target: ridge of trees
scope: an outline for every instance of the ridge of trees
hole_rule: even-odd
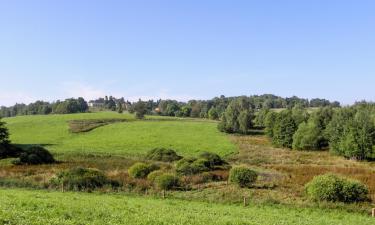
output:
[[[245,110],[239,102],[234,100],[229,105],[224,113],[221,121],[218,126],[219,130],[229,133],[235,133],[246,134],[256,126],[265,128],[265,134],[271,138],[273,146],[301,150],[324,150],[328,149],[334,154],[357,160],[371,160],[375,159],[375,103],[359,102],[350,107],[336,108],[331,106],[321,107],[310,112],[302,105],[297,104],[291,109],[285,109],[280,112],[264,109],[258,111],[253,122],[243,122],[238,119],[241,110]],[[240,125],[244,126],[248,125],[246,132],[242,129],[240,129]]]
[[[199,118],[206,118],[216,120],[220,119],[232,100],[241,98],[247,101],[251,109],[255,111],[263,109],[286,108],[293,108],[296,104],[306,107],[321,107],[328,106],[339,107],[340,103],[336,101],[330,102],[329,100],[316,98],[311,100],[295,97],[283,98],[275,95],[267,94],[262,95],[243,96],[231,97],[222,96],[216,97],[210,100],[191,100],[187,102],[182,102],[174,100],[156,100],[142,101],[145,106],[146,110],[145,114],[155,114],[165,116],[190,117]],[[0,117],[10,117],[19,115],[54,114],[58,114],[84,112],[88,111],[88,104],[83,98],[73,99],[74,98],[61,101],[51,102],[39,101],[29,104],[16,104],[10,107],[0,107]],[[89,101],[94,108],[100,110],[109,110],[121,112],[124,111],[134,111],[135,103],[128,102],[123,98],[118,99],[111,96]]]

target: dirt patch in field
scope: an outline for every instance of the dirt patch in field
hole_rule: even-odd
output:
[[[69,129],[72,133],[77,133],[88,132],[99,127],[114,123],[124,122],[128,120],[125,119],[91,119],[87,120],[74,120],[68,121]]]

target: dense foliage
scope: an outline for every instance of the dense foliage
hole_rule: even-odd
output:
[[[363,160],[375,158],[375,104],[371,103],[362,102],[350,107],[338,108],[327,107],[316,109],[307,114],[307,110],[297,106],[290,110],[284,110],[278,113],[270,111],[265,115],[259,115],[264,118],[265,132],[272,140],[274,146],[292,148],[298,150],[317,150],[329,148],[333,153],[352,159]]]
[[[156,177],[155,179],[155,183],[158,188],[162,190],[170,190],[178,188],[180,185],[179,178],[176,176],[172,174],[163,174],[161,175]]]
[[[54,163],[56,162],[53,156],[49,151],[44,148],[40,146],[32,146],[25,150],[20,154],[19,159],[16,160],[12,163],[19,165],[29,165],[48,164]]]
[[[52,103],[41,101],[37,101],[33,103],[27,104],[29,105],[23,104],[17,104],[13,106],[9,107],[1,107],[0,112],[0,116],[5,117],[9,117],[21,115],[36,115],[38,114],[43,115],[52,114],[50,113],[57,114],[61,114],[76,113],[87,112],[88,108],[88,103],[82,98],[80,97],[76,99],[72,98],[61,101],[57,101]]]
[[[128,171],[129,175],[133,178],[146,178],[148,174],[155,170],[160,169],[156,166],[138,162],[139,163],[136,163],[128,169]]]
[[[296,122],[293,117],[292,111],[290,110],[285,110],[278,114],[276,118],[275,123],[273,126],[272,137],[272,142],[275,146],[280,147],[284,147],[291,148],[293,143],[293,136],[296,131],[298,126]]]
[[[321,201],[344,202],[348,203],[366,201],[368,198],[368,194],[369,192],[367,187],[358,181],[350,180],[331,174],[327,174],[325,175],[317,176],[310,182],[306,186],[306,192],[309,198],[315,201]]]
[[[156,178],[164,174],[165,172],[161,170],[156,170],[152,172],[147,175],[147,180],[154,182]]]
[[[8,144],[9,144],[9,133],[7,127],[5,125],[7,124],[1,120],[1,116],[0,119],[0,146],[4,146]]]
[[[146,158],[146,159],[150,160],[166,162],[171,162],[180,160],[182,157],[177,154],[173,149],[160,148],[156,148],[147,153]]]
[[[238,133],[245,134],[249,133],[251,128],[253,128],[253,123],[254,115],[251,104],[247,98],[242,97],[235,100],[231,101],[229,105],[225,111],[222,116],[221,121],[218,126],[219,130],[229,133]]]
[[[139,119],[143,119],[145,115],[147,112],[146,104],[140,100],[137,103],[133,104],[133,108],[135,115],[136,118]]]
[[[98,170],[94,169],[83,168],[79,167],[80,168],[76,168],[61,172],[54,178],[51,181],[52,184],[60,186],[65,190],[73,190],[77,191],[90,190],[103,187],[103,186],[108,185],[115,187],[119,184],[110,180],[106,177],[104,173]]]
[[[226,169],[228,168],[224,166],[228,164],[220,157],[220,156],[214,153],[206,152],[204,152],[200,154],[198,158],[192,157],[187,157],[180,160],[176,163],[176,171],[180,174],[187,175],[191,175],[200,173],[210,171],[217,169]]]
[[[230,170],[229,181],[233,183],[238,185],[243,188],[246,187],[251,187],[257,179],[258,175],[255,171],[249,168],[245,167],[235,167]]]

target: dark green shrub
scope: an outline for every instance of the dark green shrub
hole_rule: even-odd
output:
[[[223,160],[222,160],[220,156],[214,153],[206,152],[204,152],[199,155],[199,158],[184,158],[180,160],[176,163],[176,170],[179,174],[188,175],[192,175],[197,174],[203,172],[211,171],[216,169],[220,170],[221,169],[228,169],[228,164]]]
[[[204,152],[199,155],[199,158],[205,159],[208,163],[208,165],[210,168],[214,168],[216,166],[220,166],[226,163],[225,162],[219,155],[218,155],[214,153],[208,152]]]
[[[194,161],[194,162],[190,164],[190,166],[192,169],[192,170],[197,172],[198,173],[208,171],[211,169],[211,165],[209,161],[205,159],[201,158],[198,159]]]
[[[143,163],[136,163],[128,169],[128,171],[129,175],[133,178],[146,178],[149,173],[153,171],[158,169],[159,168],[155,165],[150,165]]]
[[[20,153],[21,155],[22,150],[16,146],[11,144],[0,144],[0,159],[11,157],[19,157]]]
[[[258,176],[256,172],[246,167],[235,167],[230,170],[229,181],[238,185],[241,187],[251,187],[255,181],[256,181]]]
[[[351,202],[360,202],[368,200],[368,194],[369,192],[367,187],[363,184],[357,181],[347,181],[343,183],[342,191],[343,201],[346,202],[350,203]]]
[[[209,165],[208,164],[207,160],[203,159],[191,158],[183,158],[176,163],[176,171],[181,174],[186,175],[191,175],[206,171],[210,170],[209,169],[207,165]]]
[[[100,171],[95,169],[79,168],[75,168],[59,173],[50,183],[61,186],[62,185],[65,190],[75,190],[79,191],[86,190],[92,190],[96,188],[100,188],[106,185],[111,185],[112,187],[119,186],[119,183],[109,180],[105,175],[105,174]]]
[[[158,188],[162,190],[170,190],[178,188],[180,186],[180,182],[178,177],[174,175],[170,174],[164,174],[157,177],[156,176],[155,182]]]
[[[327,174],[314,177],[314,179],[305,186],[307,195],[309,198],[315,201],[319,201],[344,202],[348,203],[353,202],[359,202],[367,200],[368,190],[366,186],[357,181],[349,180],[339,176],[332,174]]]
[[[164,174],[165,173],[161,170],[156,170],[148,174],[147,179],[153,182],[154,182],[157,177]]]
[[[178,155],[177,154],[174,150],[170,149],[160,148],[154,148],[156,149],[152,149],[147,155],[146,158],[150,160],[160,161],[165,162],[171,162],[180,160],[182,157]]]
[[[21,165],[25,165],[23,164],[29,165],[48,164],[54,163],[56,162],[54,158],[50,152],[42,147],[38,146],[32,146],[21,153],[18,160],[14,161],[14,164]]]

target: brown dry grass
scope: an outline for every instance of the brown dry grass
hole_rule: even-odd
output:
[[[243,164],[254,167],[261,171],[261,177],[268,177],[267,181],[268,185],[273,184],[275,188],[268,190],[255,191],[260,195],[265,195],[269,194],[273,196],[277,196],[278,200],[291,202],[292,201],[304,201],[304,185],[310,181],[315,176],[327,173],[334,173],[342,175],[346,177],[358,180],[366,184],[369,188],[372,201],[375,202],[375,162],[362,162],[347,160],[341,157],[335,156],[326,151],[297,151],[272,147],[268,138],[264,136],[232,136],[232,141],[239,146],[239,153],[230,159],[233,164]]]

